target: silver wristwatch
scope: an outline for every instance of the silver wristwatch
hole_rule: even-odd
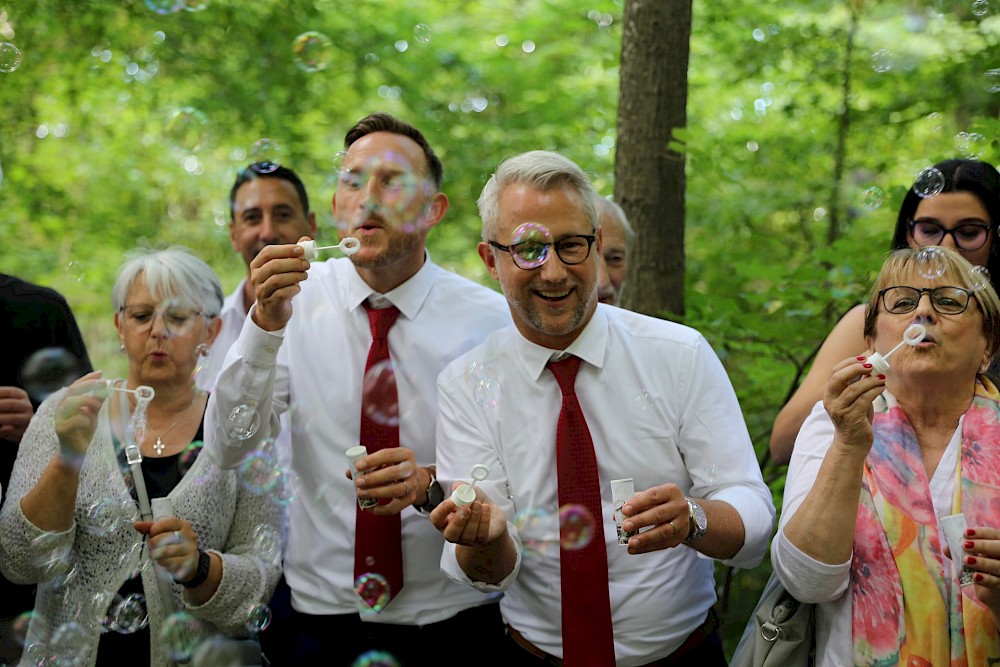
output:
[[[685,538],[684,543],[689,544],[701,538],[707,531],[707,516],[703,508],[696,502],[689,498],[685,498],[689,507],[689,518],[690,524],[688,536]]]

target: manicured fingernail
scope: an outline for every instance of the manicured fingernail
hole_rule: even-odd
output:
[[[977,561],[978,560],[974,557],[970,556],[966,558],[966,564],[971,565],[975,565]]]
[[[885,380],[886,378],[887,377],[883,374],[880,374],[876,377],[881,380]]]
[[[969,537],[974,537],[975,535],[975,530],[973,529],[967,529],[966,532],[966,536]]]
[[[865,361],[866,357],[864,356],[859,356],[855,359],[857,359],[857,361]]]
[[[865,363],[864,365],[863,363],[863,367],[867,369],[871,369],[873,367],[872,364],[868,363]]]
[[[980,573],[978,573],[974,575],[974,580],[981,583],[984,579],[984,575]]]
[[[974,543],[971,541],[966,541],[963,543],[963,547],[967,549],[971,549],[974,547]]]

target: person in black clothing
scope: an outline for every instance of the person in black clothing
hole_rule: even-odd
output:
[[[0,274],[0,330],[7,333],[7,353],[0,356],[0,489],[6,491],[21,439],[35,411],[46,396],[42,393],[55,381],[64,380],[66,384],[93,370],[79,327],[65,298],[55,290],[27,282],[14,276]],[[22,612],[32,610],[36,587],[15,585],[0,576],[0,663],[14,664],[19,658],[22,648],[11,634],[13,622]]]

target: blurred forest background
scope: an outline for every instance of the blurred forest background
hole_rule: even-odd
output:
[[[125,371],[111,319],[110,286],[125,251],[138,245],[188,244],[216,268],[228,293],[245,273],[228,239],[228,192],[238,169],[257,158],[274,160],[295,169],[306,182],[324,241],[336,242],[329,212],[337,152],[350,125],[374,109],[390,112],[421,127],[443,160],[451,211],[429,238],[431,255],[441,265],[489,285],[474,248],[480,234],[474,201],[500,158],[537,147],[561,151],[587,169],[601,194],[613,194],[623,10],[627,0],[387,0],[347,3],[330,0],[92,0],[0,0],[0,271],[53,287],[65,294],[80,322],[94,365],[113,377]],[[684,322],[703,331],[729,370],[776,501],[780,504],[784,470],[766,459],[770,424],[834,320],[866,294],[869,279],[888,247],[897,209],[916,172],[942,159],[961,155],[1000,163],[1000,0],[919,0],[847,1],[693,0],[686,127],[674,128],[670,151],[685,161],[684,285],[663,284],[663,289],[684,290]],[[719,571],[720,589],[731,583],[726,616],[727,642],[737,638],[767,574],[767,564],[751,572]],[[643,233],[677,234],[665,217],[663,227]]]

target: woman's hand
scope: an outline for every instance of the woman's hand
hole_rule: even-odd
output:
[[[190,522],[176,517],[166,517],[156,522],[144,521],[135,522],[134,527],[141,533],[148,534],[150,538],[149,547],[150,557],[168,572],[175,581],[182,582],[190,580],[195,574],[199,558],[197,536]]]
[[[872,368],[864,355],[844,360],[834,367],[824,397],[824,406],[835,426],[837,439],[846,445],[870,448],[873,442],[872,420],[874,416],[873,401],[881,394],[885,387],[885,375],[870,376]]]
[[[56,410],[55,427],[59,442],[61,455],[65,462],[77,467],[81,464],[94,435],[101,406],[108,394],[106,381],[101,380],[101,371],[94,371],[82,377],[70,385]]]
[[[974,527],[966,530],[963,543],[964,552],[960,555],[962,559],[962,565],[974,572],[973,581],[977,598],[990,609],[996,622],[1000,623],[1000,529],[985,527]]]

